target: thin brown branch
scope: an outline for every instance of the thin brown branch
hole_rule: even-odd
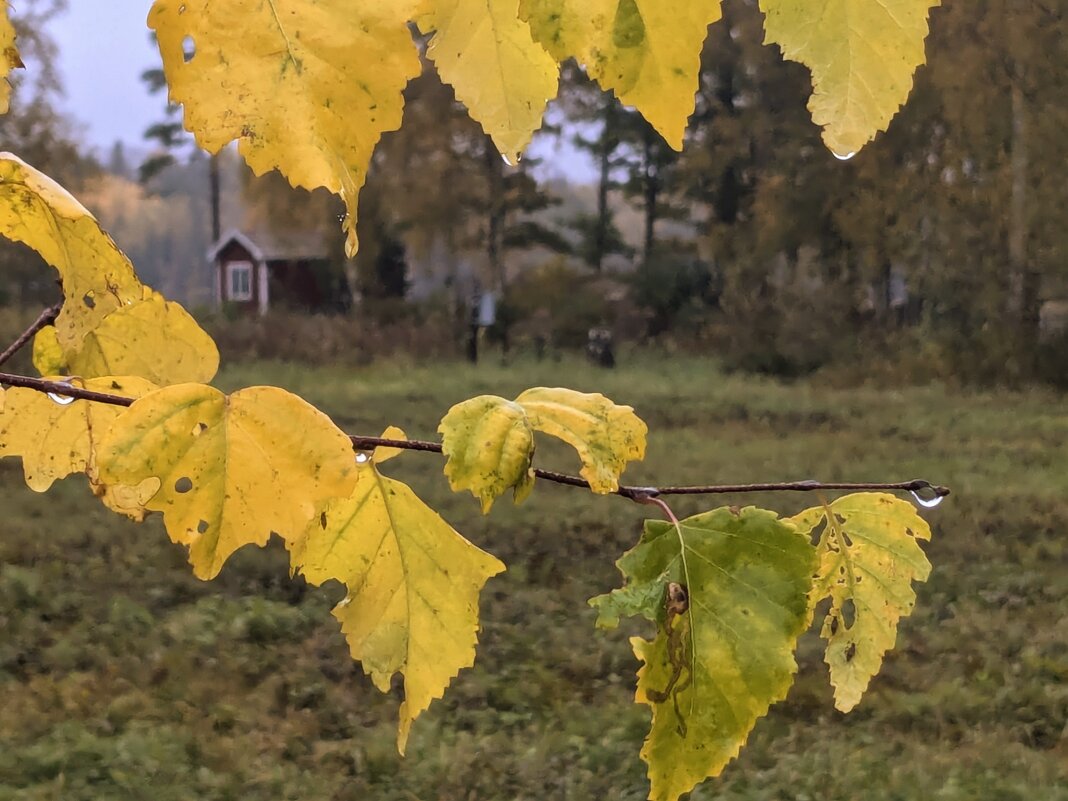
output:
[[[936,499],[950,495],[948,487],[935,485],[921,478],[909,481],[893,483],[844,483],[809,480],[776,483],[649,487],[633,486],[620,486],[614,494],[639,502],[667,495],[693,495],[740,494],[762,492],[818,492],[822,490],[861,491],[904,491],[929,494]],[[133,404],[133,398],[92,391],[66,383],[0,372],[0,384],[31,389],[63,397],[127,407]],[[378,446],[442,454],[442,445],[436,442],[416,440],[402,440],[364,436],[350,436],[354,449],[363,451],[372,450]],[[563,485],[590,489],[589,483],[580,477],[538,468],[534,471],[538,478]]]
[[[33,339],[40,330],[54,323],[62,308],[62,301],[42,312],[34,322],[13,342],[0,354],[0,365],[5,364],[20,350]]]

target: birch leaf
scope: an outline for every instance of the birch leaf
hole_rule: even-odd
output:
[[[143,288],[129,261],[90,213],[79,202],[57,183],[10,153],[0,153],[0,236],[26,245],[39,253],[44,260],[59,271],[63,286],[65,304],[55,324],[57,341],[65,349],[77,349],[88,333],[99,325],[107,315],[124,305],[142,299]]]
[[[521,13],[529,22],[535,38],[560,62],[573,56],[605,90],[613,91],[622,103],[635,107],[672,147],[681,151],[687,120],[694,110],[699,81],[701,53],[709,25],[721,18],[720,0],[679,0],[669,3],[662,0],[521,0]]]
[[[352,653],[381,691],[388,692],[392,675],[403,673],[405,699],[399,713],[398,749],[403,754],[413,721],[444,691],[458,671],[473,664],[479,626],[478,596],[486,580],[506,569],[500,561],[468,542],[417,497],[408,486],[380,474],[375,460],[358,465],[359,477],[352,495],[326,503],[292,550],[293,564],[315,585],[334,578],[348,586],[348,596],[334,609]]]
[[[928,33],[928,13],[939,0],[826,0],[820,3],[809,0],[759,0],[765,16],[766,42],[779,44],[785,58],[802,63],[811,70],[814,91],[808,106],[815,123],[823,128],[824,143],[839,157],[850,157],[885,128],[908,98],[916,69],[925,62],[924,42]]]
[[[5,402],[0,417],[0,457],[18,456],[22,458],[24,475],[27,485],[36,492],[46,492],[55,481],[76,473],[86,473],[92,482],[97,482],[97,447],[111,425],[124,411],[124,407],[54,396],[26,388],[11,388],[4,395]],[[69,383],[80,388],[133,398],[140,397],[157,388],[149,382],[138,377],[107,377],[86,380],[71,379]],[[63,381],[63,377],[52,377],[52,381]]]
[[[515,401],[526,411],[532,428],[564,441],[576,449],[582,462],[581,474],[590,484],[594,492],[604,494],[615,492],[619,485],[619,478],[629,461],[644,459],[648,426],[634,413],[633,407],[617,405],[601,394],[588,394],[560,388],[534,388],[521,394]]]
[[[917,599],[911,582],[926,580],[932,568],[918,542],[931,539],[930,528],[910,503],[882,493],[859,493],[841,497],[826,507],[812,507],[791,520],[807,536],[819,525],[824,525],[818,545],[819,577],[813,590],[812,605],[828,597],[832,601],[820,634],[827,641],[826,658],[835,692],[835,706],[844,713],[856,707],[874,675],[880,670],[885,653],[894,647],[900,619],[910,614]]]
[[[641,753],[647,763],[653,801],[674,800],[706,778],[717,775],[737,754],[758,719],[776,702],[785,697],[797,668],[793,655],[797,639],[810,621],[807,599],[816,562],[813,547],[791,526],[779,520],[774,513],[749,507],[738,512],[723,508],[683,520],[678,530],[671,522],[647,521],[640,543],[617,562],[627,584],[623,588],[590,601],[599,611],[599,625],[613,628],[621,616],[639,615],[657,621],[658,632],[654,640],[631,639],[635,654],[644,664],[638,674],[636,700],[653,708],[653,722]]]
[[[427,13],[418,19],[421,30],[435,32],[429,43],[428,55],[435,64],[443,81],[452,85],[458,99],[466,105],[472,118],[478,121],[510,163],[515,164],[540,125],[547,102],[557,94],[558,68],[554,59],[532,38],[530,28],[519,16],[519,0],[432,0]]]
[[[350,439],[323,414],[293,394],[274,387],[252,387],[227,396],[210,387],[193,383],[168,387],[141,398],[114,422],[98,453],[101,482],[135,487],[151,477],[160,480],[160,491],[145,505],[149,510],[162,512],[170,539],[188,546],[195,575],[203,579],[215,578],[229,555],[246,544],[264,545],[274,532],[289,543],[300,536],[318,505],[331,498],[347,496],[355,483],[355,468]]]
[[[311,190],[322,186],[341,196],[347,207],[348,254],[355,254],[357,203],[375,146],[383,133],[400,127],[403,103],[402,93],[409,79],[419,74],[420,64],[407,24],[415,9],[415,0],[270,0],[155,0],[149,16],[149,26],[156,32],[172,101],[184,105],[186,125],[201,147],[215,154],[235,139],[242,156],[257,175],[278,168],[294,186]]]
[[[10,20],[8,0],[0,0],[0,114],[6,113],[9,108],[11,92],[11,86],[7,79],[11,71],[24,66],[19,55],[16,45],[16,32]]]
[[[442,435],[443,452],[447,457],[445,472],[453,491],[469,490],[481,501],[483,514],[489,512],[495,499],[510,488],[515,488],[517,495],[527,491],[532,477],[531,459],[534,453],[533,431],[522,405],[496,396],[484,395],[463,402],[452,407],[443,419],[438,430]]]
[[[219,368],[219,352],[213,340],[179,304],[167,300],[145,286],[142,300],[115,310],[87,335],[81,346],[66,357],[67,373],[81,376],[134,375],[143,377],[161,386],[182,383],[211,381]]]

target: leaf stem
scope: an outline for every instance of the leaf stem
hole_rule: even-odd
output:
[[[762,492],[818,492],[824,490],[857,491],[872,491],[933,492],[936,498],[950,495],[950,489],[922,479],[915,479],[910,481],[889,483],[862,483],[822,482],[811,480],[773,483],[676,486],[620,486],[613,494],[641,503],[647,503],[663,496],[676,495],[744,494]],[[60,382],[0,372],[0,384],[89,401],[126,407],[132,406],[134,400],[127,397],[88,390]],[[350,435],[354,449],[362,451],[383,447],[442,454],[442,445],[437,442]],[[562,485],[590,489],[589,483],[583,478],[554,471],[537,468],[534,473],[538,478]]]

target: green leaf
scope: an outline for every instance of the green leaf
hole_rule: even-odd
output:
[[[521,0],[521,13],[529,22],[535,38],[560,62],[573,56],[605,90],[614,91],[622,103],[635,107],[672,147],[681,151],[687,120],[694,110],[699,81],[701,53],[708,26],[721,17],[720,0],[532,0]]]
[[[495,499],[510,488],[515,488],[517,499],[525,492],[529,495],[529,488],[533,479],[531,462],[534,452],[533,432],[522,405],[496,396],[484,395],[463,402],[452,407],[443,419],[438,430],[442,435],[443,452],[448,457],[444,471],[454,492],[469,490],[481,501],[483,513],[489,512]]]
[[[803,63],[811,69],[814,91],[808,107],[816,124],[824,128],[823,137],[827,146],[841,158],[852,155],[883,130],[908,98],[915,70],[925,61],[924,42],[928,32],[928,12],[939,0],[760,0],[761,10],[765,12],[766,41],[780,45],[785,58]]]
[[[515,400],[525,410],[534,429],[560,439],[576,449],[583,465],[581,474],[590,484],[595,493],[604,494],[615,492],[619,486],[619,478],[629,461],[643,459],[645,455],[647,427],[630,406],[617,405],[601,394],[588,394],[560,388],[534,388],[523,393]]]
[[[884,654],[894,647],[899,620],[912,612],[916,598],[911,582],[927,580],[931,567],[918,541],[931,539],[930,528],[910,503],[883,493],[857,493],[840,498],[829,505],[811,508],[790,519],[808,537],[817,526],[824,525],[818,542],[819,576],[813,589],[812,604],[829,597],[832,601],[820,633],[827,641],[825,660],[829,666],[836,707],[844,713],[855,708],[874,675],[880,670]]]
[[[384,692],[389,691],[391,677],[399,671],[404,677],[405,700],[400,709],[398,748],[403,754],[413,720],[441,695],[460,669],[473,665],[477,640],[479,594],[487,579],[506,569],[500,561],[471,544],[421,501],[407,485],[381,475],[373,459],[358,466],[358,479],[352,495],[326,503],[292,550],[293,564],[315,585],[334,578],[346,584],[349,594],[334,610],[355,659],[359,659],[377,687]]]
[[[652,800],[675,799],[708,777],[717,775],[735,757],[757,721],[772,704],[785,697],[797,668],[793,655],[797,639],[810,621],[808,602],[816,562],[814,549],[794,528],[767,511],[749,507],[739,511],[723,508],[682,520],[679,527],[660,521],[647,521],[640,543],[617,562],[627,584],[622,589],[593,599],[602,626],[614,626],[620,616],[640,615],[658,621],[658,634],[651,642],[635,637],[631,642],[636,655],[644,664],[638,674],[637,701],[653,707],[653,723],[641,753],[648,765]]]

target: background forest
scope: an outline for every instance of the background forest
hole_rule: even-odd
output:
[[[508,166],[430,69],[408,87],[404,127],[384,138],[362,199],[361,250],[354,264],[345,261],[337,219],[341,210],[331,196],[291,190],[277,174],[255,179],[230,151],[213,160],[198,151],[181,129],[179,109],[171,107],[145,135],[145,148],[93,156],[64,117],[61,90],[54,72],[38,72],[17,87],[12,113],[0,121],[0,142],[66,183],[100,218],[151,284],[206,314],[212,310],[214,273],[204,257],[217,233],[236,228],[321,240],[349,291],[336,308],[358,310],[361,330],[380,322],[405,331],[366,337],[365,358],[384,341],[461,348],[472,298],[481,290],[502,298],[494,335],[509,347],[583,346],[591,326],[609,327],[623,344],[652,342],[717,355],[728,368],[795,376],[832,364],[863,377],[881,374],[1011,383],[1036,378],[1064,383],[1067,367],[1064,330],[1068,319],[1067,230],[1060,219],[1066,193],[1065,87],[1068,47],[1060,8],[1005,0],[977,3],[949,2],[933,12],[928,65],[921,69],[911,99],[891,129],[855,159],[839,163],[824,149],[807,114],[808,72],[760,43],[761,18],[755,2],[732,0],[707,40],[697,104],[682,155],[671,150],[637,113],[621,107],[574,70],[565,70],[562,90],[528,160]],[[0,301],[20,308],[42,293],[41,271],[26,254],[6,247]],[[32,0],[19,9],[31,58],[49,63],[48,17],[59,10],[62,0]],[[247,321],[222,342],[264,355],[310,355],[273,353]],[[162,93],[161,72],[146,64],[145,91]],[[447,328],[452,336],[418,333],[428,325]]]

